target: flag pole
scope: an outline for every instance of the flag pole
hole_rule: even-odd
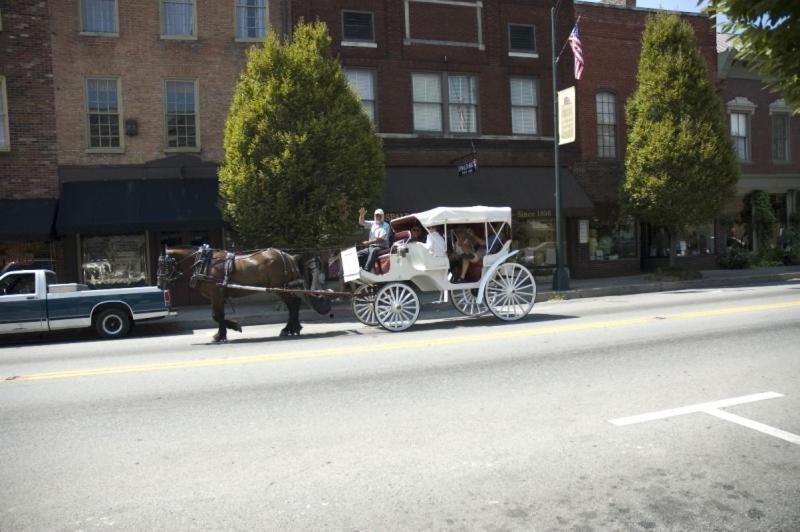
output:
[[[569,277],[564,267],[563,260],[563,245],[560,176],[559,147],[559,130],[558,107],[557,76],[556,35],[556,13],[560,3],[560,0],[551,9],[551,44],[552,66],[553,112],[553,120],[554,128],[553,133],[554,147],[555,211],[556,235],[556,266],[553,273],[552,286],[553,291],[563,291],[569,289]]]

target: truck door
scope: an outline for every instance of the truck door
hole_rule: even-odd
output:
[[[31,272],[8,274],[0,280],[0,332],[32,332],[47,330],[45,308],[44,289],[37,291],[36,273]]]

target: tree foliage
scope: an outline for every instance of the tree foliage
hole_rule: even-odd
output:
[[[733,197],[738,177],[738,167],[731,142],[726,132],[722,105],[708,76],[691,27],[676,16],[659,14],[648,20],[643,36],[636,91],[627,104],[628,141],[622,195],[626,211],[643,221],[667,228],[671,237],[683,227],[709,222],[716,217]],[[671,264],[675,253],[670,252]]]
[[[247,66],[240,76],[227,119],[224,136],[225,155],[219,174],[220,193],[223,213],[243,244],[251,247],[272,246],[295,248],[317,247],[340,242],[343,234],[352,233],[359,206],[375,203],[381,192],[384,171],[382,145],[356,95],[350,88],[339,63],[330,53],[330,38],[324,23],[299,23],[291,42],[283,42],[272,32],[261,47],[253,47],[249,53]]]
[[[737,52],[737,56],[755,67],[765,77],[767,82],[781,93],[787,103],[800,113],[800,1],[793,0],[711,0],[708,10],[724,15],[727,19],[723,26],[724,31],[737,34],[735,47]]]

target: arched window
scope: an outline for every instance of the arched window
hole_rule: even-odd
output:
[[[616,125],[617,127],[615,95],[609,92],[600,92],[596,94],[597,138],[598,158],[616,158]]]

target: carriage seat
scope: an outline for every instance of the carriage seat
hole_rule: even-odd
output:
[[[398,244],[405,244],[411,239],[411,232],[408,230],[393,233],[392,240],[392,244],[390,247],[378,252],[378,257],[373,268],[373,273],[380,274],[384,274],[388,272],[390,267],[389,256],[393,248]]]

